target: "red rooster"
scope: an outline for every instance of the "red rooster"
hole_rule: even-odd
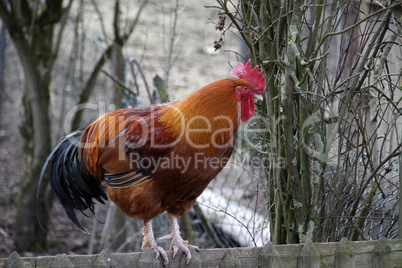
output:
[[[255,109],[254,98],[261,100],[265,87],[265,79],[257,66],[252,69],[250,59],[246,65],[239,63],[232,72],[240,79],[226,79],[214,82],[198,90],[181,101],[151,107],[122,109],[106,114],[91,124],[83,131],[77,131],[67,136],[60,142],[49,156],[43,168],[39,183],[41,183],[47,167],[51,161],[50,183],[67,215],[80,230],[86,232],[76,217],[76,210],[83,211],[88,209],[94,214],[94,199],[102,203],[109,197],[122,211],[130,217],[141,219],[144,223],[143,233],[144,237],[142,248],[150,247],[156,252],[156,258],[161,254],[166,265],[169,260],[164,249],[158,246],[154,237],[151,220],[162,213],[167,212],[171,223],[172,233],[162,238],[172,240],[170,248],[174,251],[174,256],[180,250],[186,254],[188,264],[191,259],[191,254],[187,244],[180,236],[178,218],[191,208],[208,184],[224,167],[232,153],[240,120],[247,121],[253,116]]]

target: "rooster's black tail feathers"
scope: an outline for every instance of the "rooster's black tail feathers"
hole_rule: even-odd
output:
[[[85,215],[84,211],[88,209],[94,214],[94,199],[104,204],[104,200],[108,199],[102,185],[98,179],[92,176],[85,170],[84,163],[78,159],[78,152],[82,131],[76,131],[65,137],[61,141],[55,148],[49,156],[46,161],[41,172],[37,194],[37,199],[39,196],[39,190],[45,171],[51,161],[50,184],[54,191],[61,205],[62,205],[71,221],[82,231],[87,233],[78,220],[75,210],[79,210]]]

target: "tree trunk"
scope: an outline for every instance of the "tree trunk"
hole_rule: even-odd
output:
[[[10,10],[1,0],[0,5],[0,16],[7,28],[15,47],[24,72],[26,88],[25,105],[26,116],[24,123],[29,124],[31,128],[27,133],[23,134],[24,144],[30,144],[28,150],[23,150],[27,172],[20,182],[22,186],[20,199],[17,205],[17,213],[14,228],[14,240],[16,248],[23,251],[40,251],[47,247],[46,234],[46,229],[49,216],[49,211],[44,189],[48,184],[48,178],[46,177],[39,192],[38,199],[36,193],[37,185],[42,167],[51,150],[51,143],[49,109],[50,100],[49,87],[53,63],[58,51],[53,49],[53,41],[54,25],[59,22],[62,14],[62,0],[56,1],[46,1],[46,6],[40,14],[36,14],[26,2],[18,3],[11,1]],[[43,228],[38,221],[38,217],[42,224]]]
[[[23,66],[27,88],[27,93],[29,108],[32,116],[26,120],[32,119],[33,133],[33,137],[24,137],[24,139],[30,139],[31,142],[27,141],[24,143],[32,143],[33,148],[30,152],[24,151],[30,155],[25,160],[31,159],[31,163],[27,165],[30,168],[22,182],[21,196],[18,205],[16,218],[14,228],[14,239],[15,245],[18,249],[26,251],[39,251],[46,248],[46,233],[47,221],[49,213],[45,195],[45,188],[48,184],[48,178],[46,177],[38,197],[38,212],[36,208],[36,190],[41,170],[44,163],[51,150],[50,121],[48,112],[50,99],[48,92],[48,85],[43,82],[30,56],[24,50],[21,40],[13,39],[14,43]],[[43,228],[39,225],[38,216],[42,223]]]

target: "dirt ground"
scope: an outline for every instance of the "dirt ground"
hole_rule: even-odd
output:
[[[215,1],[180,0],[173,54],[173,64],[169,81],[169,93],[172,100],[179,100],[191,92],[210,82],[232,76],[229,61],[232,66],[237,62],[235,54],[224,50],[237,50],[239,41],[228,32],[223,50],[214,52],[213,43],[220,37],[220,33],[215,30],[215,24],[217,20],[217,9],[203,7],[216,5]],[[22,72],[10,40],[8,39],[7,44],[3,86],[1,90],[0,107],[0,258],[8,257],[14,249],[12,238],[16,204],[20,190],[20,178],[25,167],[21,159],[22,140],[19,133],[19,127],[22,123],[22,90],[24,81]],[[127,58],[132,57],[139,59],[145,71],[148,81],[152,81],[152,77],[156,74],[163,76],[165,67],[173,17],[173,9],[176,1],[171,0],[163,2],[151,1],[145,9],[141,17],[139,25],[130,39],[124,53]],[[52,220],[48,236],[49,250],[42,255],[73,252],[79,254],[86,254],[88,246],[88,237],[76,229],[70,222],[59,204],[55,202],[52,214]],[[84,16],[91,36],[101,35],[101,30],[95,13],[88,6],[88,13]],[[122,14],[128,16],[135,13],[139,2],[135,0],[130,0],[123,5]],[[113,12],[112,7],[105,4],[101,8],[105,22],[111,19]],[[35,253],[25,252],[18,252],[22,256],[31,256]],[[93,219],[88,219],[84,224],[90,225]],[[104,2],[111,4],[115,2]]]

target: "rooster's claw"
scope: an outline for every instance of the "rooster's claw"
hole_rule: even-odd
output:
[[[166,266],[167,266],[169,262],[168,257],[166,252],[162,247],[158,246],[153,246],[150,248],[152,248],[156,255],[155,259],[156,259],[161,255],[164,260],[163,264]]]
[[[182,245],[174,244],[172,242],[171,249],[173,249],[173,258],[176,256],[179,250],[183,251],[186,255],[186,264],[189,264],[191,260],[192,256],[190,251],[189,248],[190,247],[194,248],[198,253],[200,251],[199,247],[191,245],[187,245],[187,243],[183,243]]]

